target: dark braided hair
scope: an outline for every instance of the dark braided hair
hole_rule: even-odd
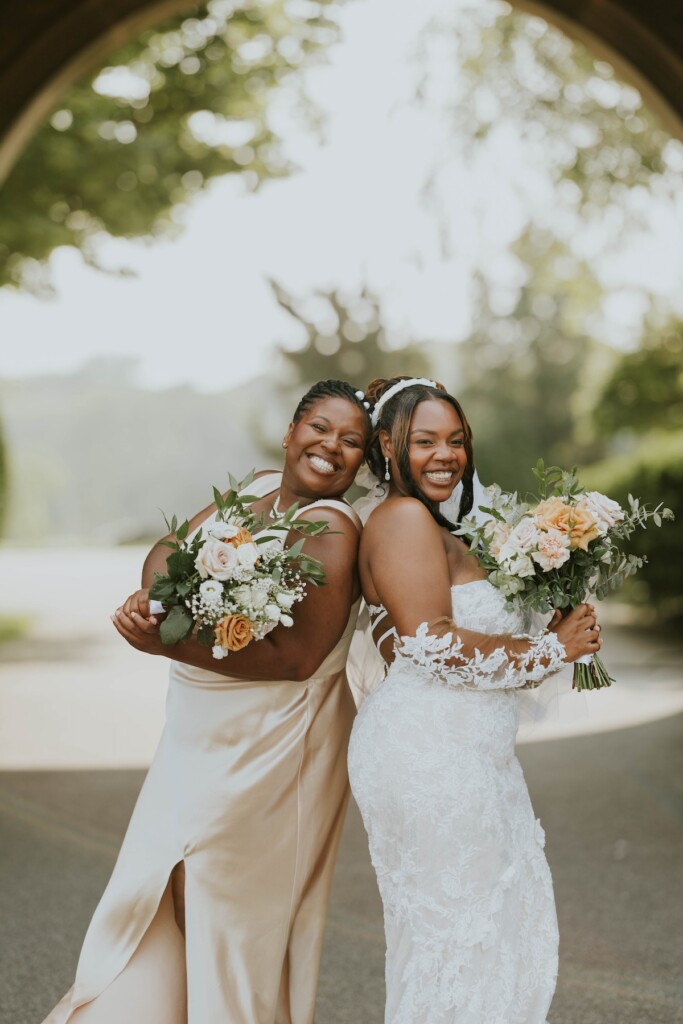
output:
[[[350,402],[362,410],[367,426],[369,436],[371,429],[370,412],[364,396],[348,382],[343,380],[327,379],[313,384],[300,400],[293,414],[293,424],[298,423],[304,413],[319,401],[331,397],[341,398]]]
[[[407,494],[418,499],[429,511],[438,524],[451,530],[455,527],[441,512],[438,504],[427,498],[417,485],[410,470],[408,443],[411,418],[414,410],[421,402],[429,400],[441,400],[451,405],[461,420],[464,432],[464,446],[468,461],[462,479],[462,491],[458,514],[459,520],[468,515],[473,505],[473,480],[475,468],[471,429],[459,402],[438,382],[435,387],[420,384],[408,387],[398,393],[382,406],[378,422],[371,435],[366,455],[367,464],[375,476],[380,480],[384,478],[385,464],[378,435],[382,429],[389,433],[396,456],[403,488]],[[404,375],[388,379],[375,379],[366,388],[366,396],[373,407],[390,388],[402,380],[410,379]]]

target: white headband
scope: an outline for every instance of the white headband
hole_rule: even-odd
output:
[[[436,382],[425,378],[411,378],[400,381],[388,389],[380,398],[376,404],[371,415],[371,422],[374,429],[377,426],[381,409],[383,405],[403,390],[412,386],[420,385],[436,387]]]

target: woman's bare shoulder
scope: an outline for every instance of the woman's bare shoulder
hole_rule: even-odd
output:
[[[364,533],[371,535],[380,528],[383,532],[388,528],[414,528],[418,526],[433,528],[438,531],[439,527],[424,504],[416,498],[408,496],[389,498],[373,511],[367,521]]]

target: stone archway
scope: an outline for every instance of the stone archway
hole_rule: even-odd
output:
[[[141,30],[192,6],[185,0],[48,0],[39,3],[7,5],[0,15],[0,182],[4,179],[34,130],[67,87]],[[569,34],[578,37],[592,49],[598,49],[641,89],[648,103],[657,109],[671,132],[683,137],[683,23],[669,0],[514,0],[514,4],[548,19]]]

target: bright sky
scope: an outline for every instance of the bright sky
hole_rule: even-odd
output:
[[[469,329],[471,272],[476,266],[497,266],[506,275],[505,250],[524,223],[528,203],[552,205],[554,196],[528,166],[514,134],[503,123],[494,134],[485,156],[473,170],[455,167],[447,207],[437,215],[420,195],[444,127],[411,103],[419,70],[411,59],[419,30],[439,11],[453,11],[453,0],[428,0],[402,6],[402,19],[395,18],[395,0],[357,0],[342,8],[343,41],[331,51],[329,65],[308,72],[309,89],[327,117],[323,144],[300,132],[286,111],[281,110],[276,124],[285,128],[289,151],[302,170],[292,178],[266,185],[258,195],[248,195],[234,178],[218,180],[194,202],[180,238],[162,243],[108,242],[102,249],[103,262],[135,270],[135,278],[106,275],[86,267],[75,250],[59,249],[51,259],[57,298],[47,301],[3,291],[0,295],[1,348],[0,377],[73,370],[95,355],[135,355],[141,360],[141,383],[158,388],[188,380],[207,390],[232,387],[267,369],[274,342],[297,343],[297,325],[277,306],[266,280],[270,276],[301,297],[318,288],[359,288],[365,281],[379,294],[396,335],[452,342]],[[643,309],[643,290],[670,297],[683,293],[683,195],[678,208],[649,206],[641,235],[599,270],[614,292],[606,307],[612,337],[628,336]],[[439,239],[440,217],[445,217],[458,240],[454,253],[444,258]]]

